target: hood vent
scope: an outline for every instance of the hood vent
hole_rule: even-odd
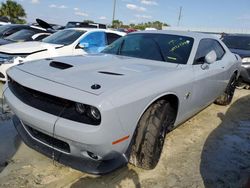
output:
[[[98,73],[112,75],[119,76],[123,76],[124,74],[117,73],[113,72],[103,71],[99,71]]]
[[[54,61],[53,60],[50,64],[50,66],[58,69],[63,69],[61,70],[67,69],[73,67],[72,65],[60,62]]]

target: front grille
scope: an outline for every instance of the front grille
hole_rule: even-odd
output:
[[[63,109],[65,107],[71,105],[72,102],[69,101],[64,99],[46,94],[29,88],[23,86],[18,83],[9,77],[9,80],[8,85],[10,89],[16,97],[26,104],[35,108],[54,115],[58,116]]]
[[[70,148],[69,144],[65,142],[50,136],[41,132],[37,130],[32,128],[32,127],[25,125],[25,126],[28,130],[31,135],[42,142],[51,146],[55,148],[65,152],[70,153]]]
[[[8,76],[8,81],[9,79],[8,85],[13,94],[20,100],[24,103],[30,106],[40,110],[54,115],[57,116],[63,117],[63,118],[78,122],[93,125],[100,125],[101,121],[101,119],[94,120],[94,119],[87,115],[83,115],[76,112],[75,107],[75,102],[65,99],[47,94],[27,87],[23,86]],[[90,107],[91,106],[86,105],[89,109]]]

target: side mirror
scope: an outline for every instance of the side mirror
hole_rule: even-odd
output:
[[[209,52],[205,57],[205,63],[210,64],[214,63],[216,61],[217,57],[216,52],[213,50]]]
[[[89,43],[88,43],[82,42],[84,43],[79,43],[78,47],[82,49],[87,48],[89,47]]]

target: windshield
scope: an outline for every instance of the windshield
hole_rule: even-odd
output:
[[[231,49],[235,49],[250,50],[250,36],[226,36],[222,39],[223,41],[226,45],[227,47]]]
[[[61,30],[63,31],[59,31],[42,40],[42,42],[56,44],[68,45],[71,44],[86,32],[87,31],[75,30]]]
[[[130,34],[117,40],[102,51],[102,53],[113,54],[132,57],[161,61],[174,63],[181,64],[186,64],[188,60],[193,44],[193,38],[181,36],[166,34],[159,34],[143,33],[141,34]]]
[[[17,42],[25,41],[29,41],[33,40],[32,37],[33,35],[37,33],[37,32],[33,30],[24,29],[22,30],[21,30],[5,38],[5,39]]]
[[[11,26],[9,25],[4,25],[0,26],[0,34],[4,33],[7,29],[11,28]]]

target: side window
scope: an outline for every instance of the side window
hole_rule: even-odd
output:
[[[224,49],[218,41],[215,40],[213,41],[214,45],[213,46],[217,56],[217,60],[221,60],[223,57],[225,53],[225,50]]]
[[[122,36],[112,33],[106,33],[107,35],[107,41],[108,45],[109,45]]]
[[[4,33],[5,38],[6,37],[13,34],[14,33],[22,29],[20,28],[12,28],[10,29]]]
[[[214,50],[216,53],[217,57],[217,61],[220,60],[221,60],[225,53],[225,51],[221,45],[220,46],[219,42],[213,39],[202,39],[199,44],[194,61],[193,65],[199,64],[203,64],[205,61],[205,57],[210,51]]]
[[[45,38],[49,36],[50,35],[44,34],[42,35],[40,35],[33,40],[38,41],[40,41]]]
[[[89,34],[81,40],[80,43],[88,43],[88,48],[95,47],[102,47],[106,45],[105,34],[104,32],[94,32]]]
[[[193,64],[203,64],[205,61],[205,57],[207,54],[208,53],[213,49],[212,46],[213,46],[212,43],[211,39],[202,39],[199,44]]]

